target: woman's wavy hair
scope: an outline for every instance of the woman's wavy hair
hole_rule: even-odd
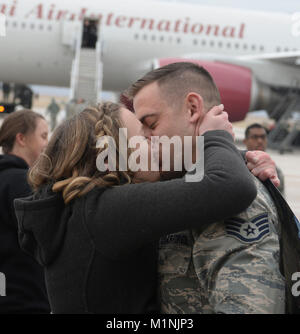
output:
[[[30,170],[28,176],[28,181],[37,193],[43,186],[51,184],[53,192],[61,192],[65,203],[67,204],[75,198],[83,196],[96,187],[110,187],[132,182],[133,173],[120,171],[118,167],[119,155],[119,129],[124,127],[120,119],[120,105],[108,102],[93,107],[89,107],[60,125],[53,134],[45,152],[41,154],[38,160]],[[116,162],[117,171],[110,171],[102,172],[97,169],[96,161],[99,154],[108,147],[96,148],[97,141],[103,136],[110,136],[115,140],[117,153]]]

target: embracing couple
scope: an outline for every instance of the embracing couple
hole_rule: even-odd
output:
[[[278,256],[279,250],[277,213],[271,198],[261,181],[269,178],[278,185],[274,163],[265,152],[249,152],[243,155],[234,145],[232,126],[220,103],[220,95],[209,73],[199,66],[189,63],[175,63],[150,72],[132,86],[127,92],[133,103],[135,113],[117,104],[105,103],[89,108],[61,124],[54,133],[47,148],[29,173],[29,180],[35,191],[33,196],[15,201],[21,247],[44,267],[48,294],[53,313],[125,313],[129,314],[162,313],[284,313],[285,283],[279,271]],[[204,176],[200,182],[186,182],[185,175],[194,171],[147,171],[99,170],[96,165],[97,158],[106,148],[95,145],[101,137],[108,136],[119,142],[119,131],[122,127],[127,129],[129,139],[135,136],[144,136],[144,143],[137,148],[151,155],[150,138],[154,136],[181,137],[192,136],[192,146],[196,146],[196,136],[204,136]]]

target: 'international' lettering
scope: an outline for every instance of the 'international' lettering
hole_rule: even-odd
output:
[[[223,37],[231,39],[244,39],[246,27],[245,23],[235,26],[225,26],[215,23],[193,22],[190,17],[179,18],[172,20],[162,19],[158,19],[147,17],[133,17],[127,16],[121,13],[116,14],[112,12],[102,13],[96,13],[91,11],[84,7],[80,8],[75,12],[59,8],[54,4],[46,5],[41,2],[33,7],[24,15],[24,19],[52,21],[58,21],[62,20],[77,21],[82,20],[87,17],[98,19],[100,23],[106,26],[117,29],[135,29],[155,31],[170,33],[178,33],[217,37]],[[0,4],[0,12],[8,17],[14,17],[21,14],[18,11],[18,1],[14,0],[11,4]]]

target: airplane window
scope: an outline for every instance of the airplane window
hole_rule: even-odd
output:
[[[17,22],[13,22],[13,27],[17,27]]]
[[[227,48],[231,48],[231,43],[227,43]]]
[[[223,47],[223,43],[221,41],[218,43],[219,47]]]
[[[264,46],[260,46],[260,51],[264,51]]]
[[[179,36],[177,39],[177,43],[181,43],[181,38]]]
[[[42,30],[44,29],[44,27],[41,23],[41,25],[39,25],[39,29]]]
[[[161,36],[160,39],[161,42],[165,41],[164,40],[164,36]]]
[[[138,39],[139,37],[138,33],[137,35],[136,33],[134,36],[135,39]]]
[[[22,26],[23,29],[27,28],[26,27],[26,23],[24,21],[21,26]]]
[[[285,48],[284,51],[287,52],[289,51],[289,48]]]
[[[151,39],[153,40],[151,41],[155,41],[156,40],[156,36],[154,34]]]
[[[206,40],[202,40],[202,45],[205,46],[206,44]]]
[[[256,46],[254,45],[252,45],[252,50],[255,51],[256,50]]]
[[[145,33],[143,36],[144,41],[145,39],[146,41],[148,37]]]
[[[276,51],[279,52],[281,52],[281,48],[279,47],[277,47]]]
[[[193,39],[193,44],[196,45],[198,45],[198,41],[195,39],[194,41]]]
[[[52,26],[50,24],[48,27],[48,31],[52,31]]]
[[[35,24],[31,24],[30,28],[33,29],[35,29]]]
[[[235,44],[235,48],[238,49],[239,49],[240,44],[239,46],[239,44]]]
[[[243,50],[247,50],[248,49],[248,45],[246,44],[244,44],[243,48],[245,49]]]
[[[169,38],[169,43],[172,43],[173,39],[171,35]]]
[[[213,47],[214,47],[215,44],[214,41],[210,41],[210,46]]]

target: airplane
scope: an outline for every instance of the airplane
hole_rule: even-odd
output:
[[[120,92],[151,69],[176,61],[192,61],[204,66],[212,75],[221,93],[222,101],[228,111],[231,121],[238,121],[244,119],[248,111],[262,109],[271,110],[290,89],[300,90],[300,13],[291,14],[262,12],[178,3],[128,0],[87,0],[83,2],[79,0],[0,0],[0,12],[6,21],[6,37],[0,37],[0,81],[27,84],[69,87],[77,28],[85,18],[93,18],[99,20],[101,29],[103,72],[103,90]]]

